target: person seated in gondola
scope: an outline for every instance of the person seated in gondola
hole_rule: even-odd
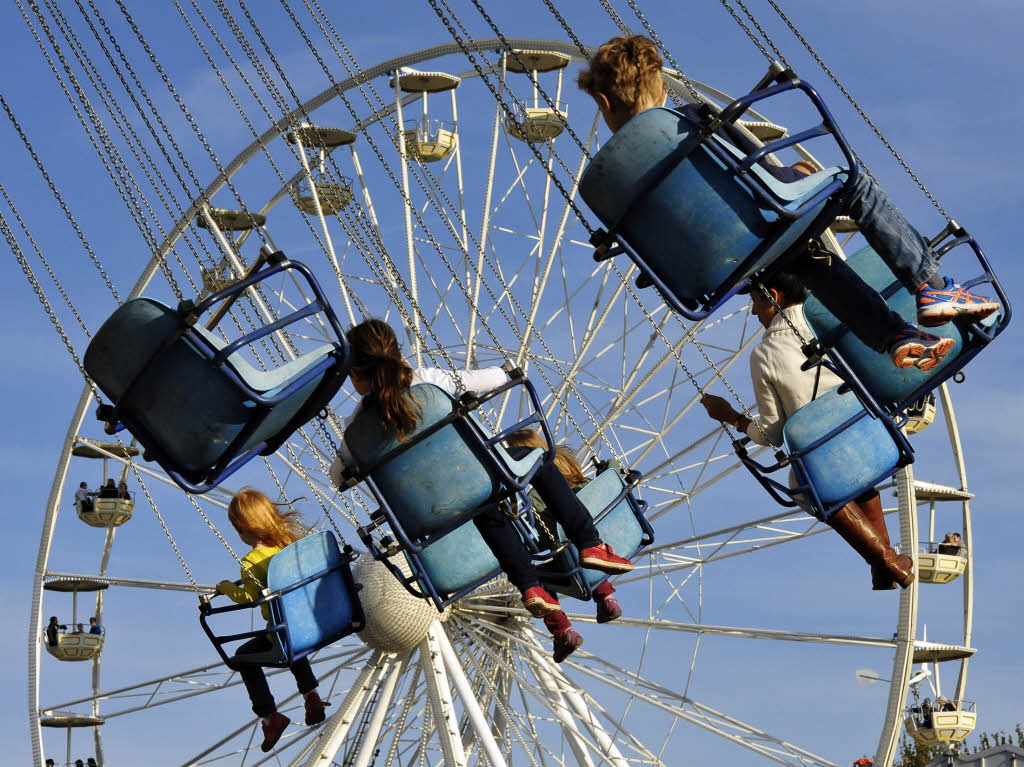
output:
[[[88,490],[88,486],[86,482],[80,482],[79,488],[75,491],[75,501],[79,506],[80,510],[84,513],[88,513],[94,511],[93,501],[93,497],[97,495],[96,492]]]
[[[944,540],[938,545],[937,550],[939,554],[954,555],[959,555],[961,548],[961,534],[953,532],[947,532],[944,537]]]
[[[701,400],[711,418],[730,425],[747,435],[756,444],[781,445],[784,422],[817,395],[841,384],[840,378],[823,366],[803,371],[804,356],[800,337],[812,338],[801,309],[808,292],[798,277],[790,272],[779,271],[764,281],[751,286],[751,312],[766,330],[750,357],[750,368],[759,414],[757,423],[734,410],[724,398],[706,394]],[[897,553],[891,545],[878,492],[872,488],[824,519],[871,567],[873,590],[890,590],[895,582],[905,589],[914,579],[911,557]]]
[[[108,478],[106,482],[101,487],[98,494],[99,498],[104,499],[116,499],[118,496],[118,491],[114,478]]]
[[[89,617],[89,628],[88,633],[96,635],[100,635],[104,632],[98,624],[96,617]]]
[[[509,377],[501,367],[493,367],[474,370],[446,371],[434,368],[412,368],[403,357],[394,330],[381,319],[369,319],[351,328],[347,334],[352,356],[349,378],[353,388],[362,398],[345,423],[350,423],[363,408],[372,408],[385,427],[401,439],[415,430],[419,417],[417,407],[408,394],[411,387],[420,383],[430,383],[455,396],[459,390],[482,395],[506,383]],[[622,573],[632,569],[632,563],[616,554],[601,539],[590,514],[553,463],[541,464],[530,482],[580,552],[581,566],[609,573]],[[542,618],[562,610],[559,601],[542,587],[535,567],[518,534],[502,512],[496,509],[476,516],[474,522],[502,569],[521,594],[524,607],[535,617]],[[332,479],[338,486],[344,467],[356,465],[351,453],[342,439],[337,456],[329,469]]]
[[[851,190],[845,191],[840,213],[852,217],[867,241],[916,300],[918,323],[925,327],[939,326],[951,320],[979,321],[999,310],[1000,304],[970,292],[943,273],[927,239],[911,225],[878,184],[865,172],[860,172]],[[813,258],[809,252],[794,262],[809,290],[864,343],[876,351],[888,354],[897,367],[930,370],[956,345],[953,339],[933,335],[906,322],[839,257]],[[663,60],[654,43],[644,36],[616,37],[601,46],[578,76],[578,86],[593,97],[604,120],[613,134],[639,112],[665,104],[667,93],[662,74]],[[787,168],[760,161],[760,166],[781,181],[790,183],[817,170],[805,160]],[[747,153],[756,147],[735,125],[726,122],[717,134]],[[687,104],[680,111],[699,124],[698,106]]]
[[[228,518],[243,542],[252,548],[241,561],[241,586],[227,579],[218,583],[215,590],[237,603],[257,602],[266,586],[268,567],[274,555],[303,536],[304,530],[298,513],[273,503],[264,493],[245,487],[233,496],[228,506]],[[279,712],[262,668],[255,666],[244,666],[239,672],[251,700],[254,713],[261,719],[264,740],[261,746],[262,752],[270,752],[291,720]],[[313,726],[325,720],[325,703],[317,693],[318,681],[305,657],[289,666],[304,699],[305,723]],[[241,644],[235,655],[266,652],[272,649],[271,639],[265,633]],[[262,604],[261,610],[264,620],[269,618],[268,605]]]
[[[118,491],[117,498],[124,500],[131,500],[131,495],[127,488],[127,484],[125,481],[121,481],[118,485]]]
[[[56,616],[51,616],[45,630],[47,642],[50,647],[56,647],[59,643],[59,632],[66,632],[67,626],[63,624],[59,624]]]

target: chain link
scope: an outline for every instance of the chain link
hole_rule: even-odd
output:
[[[793,33],[800,41],[833,83],[842,93],[874,133],[913,180],[945,220],[950,220],[950,216],[893,146],[825,63],[815,50],[779,6],[775,0],[768,0],[769,3]]]

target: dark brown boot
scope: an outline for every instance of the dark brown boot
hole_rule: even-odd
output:
[[[875,493],[868,499],[858,499],[857,503],[871,527],[882,541],[886,549],[891,547],[888,531],[885,523],[884,514],[879,494]],[[891,590],[896,589],[897,585],[885,568],[873,564],[871,568],[872,590]]]
[[[851,502],[828,518],[827,523],[841,535],[868,564],[885,572],[890,581],[894,581],[905,589],[914,581],[913,562],[910,557],[898,554],[890,546],[886,546],[881,538],[876,532],[857,503]]]

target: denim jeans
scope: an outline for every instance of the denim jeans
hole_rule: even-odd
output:
[[[922,284],[940,276],[940,268],[927,241],[905,218],[878,184],[862,171],[858,177],[840,212],[851,216],[869,244],[911,293],[915,293]],[[798,257],[794,263],[794,270],[800,274],[811,293],[859,339],[875,351],[886,352],[892,338],[905,324],[903,319],[840,258],[832,258],[829,262],[813,258],[809,252]]]
[[[601,544],[601,539],[590,513],[573,491],[554,463],[550,462],[539,469],[530,483],[540,496],[553,516],[563,528],[569,540],[581,549]],[[501,511],[493,510],[473,518],[478,530],[513,585],[521,591],[539,585],[540,581],[531,557],[515,529]],[[521,458],[531,450],[524,447],[512,447],[507,450],[513,458]]]
[[[239,672],[251,700],[254,713],[261,718],[269,716],[276,711],[276,704],[270,689],[263,668],[256,666],[242,668]],[[310,692],[318,687],[318,682],[306,658],[297,661],[289,668],[296,680],[298,691],[303,694]],[[271,646],[269,640],[262,634],[246,642],[237,648],[235,655],[239,656],[249,653],[260,653],[268,651]]]
[[[911,225],[881,187],[862,169],[841,210],[856,222],[865,239],[910,293],[915,293],[922,284],[942,277],[940,267],[926,238]]]

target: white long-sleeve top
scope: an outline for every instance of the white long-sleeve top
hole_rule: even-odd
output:
[[[411,386],[422,383],[432,384],[454,396],[461,391],[479,395],[485,394],[505,384],[509,379],[505,371],[498,366],[472,370],[451,371],[434,368],[414,368]],[[330,467],[329,474],[333,484],[339,486],[344,468],[355,464],[351,453],[346,444],[343,436],[340,442],[338,452]],[[352,412],[344,421],[346,428],[360,411],[363,401],[360,401]]]
[[[801,366],[807,359],[802,350],[800,338],[787,322],[786,317],[805,340],[811,340],[813,335],[804,318],[802,303],[782,309],[785,318],[778,314],[773,318],[750,357],[750,371],[758,409],[758,420],[749,424],[746,433],[755,444],[781,446],[784,422],[799,409],[811,401],[815,390],[816,369],[801,370]],[[843,382],[827,368],[821,367],[816,394],[822,394]]]

